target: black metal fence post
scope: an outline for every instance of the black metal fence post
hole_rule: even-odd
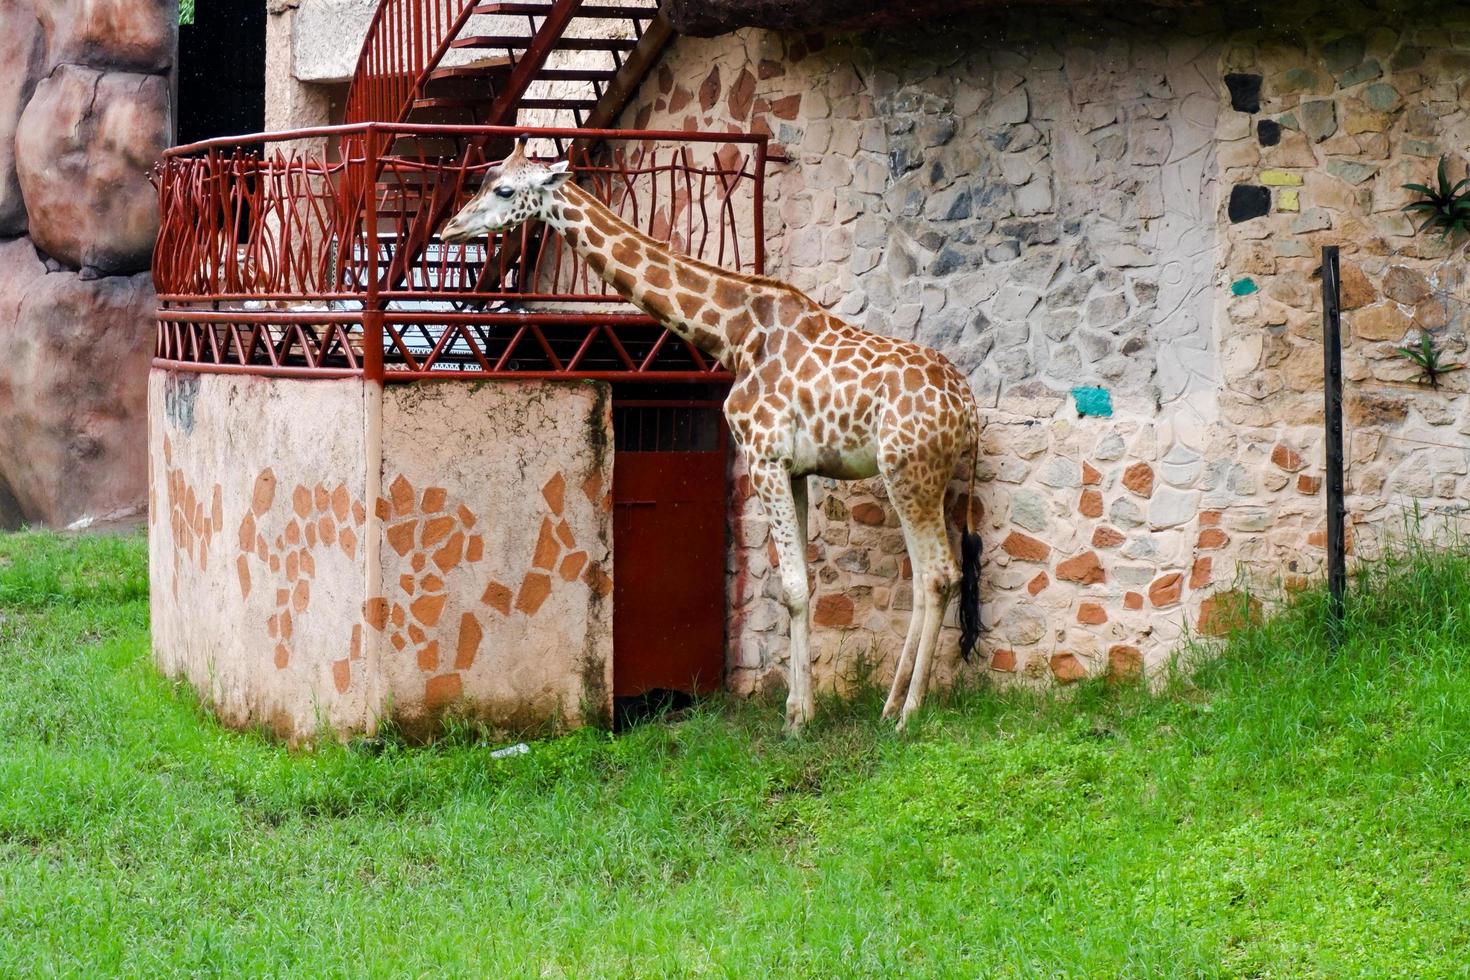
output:
[[[1341,326],[1339,261],[1338,246],[1323,246],[1321,272],[1323,300],[1324,392],[1325,401],[1327,545],[1328,579],[1332,620],[1335,626],[1340,626],[1343,618],[1346,587],[1344,476],[1342,401]]]

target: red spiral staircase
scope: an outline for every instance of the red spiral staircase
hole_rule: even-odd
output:
[[[556,236],[534,227],[462,247],[439,242],[436,229],[476,191],[484,174],[522,132],[538,139],[532,146],[571,159],[579,181],[640,229],[690,254],[742,271],[762,271],[763,135],[619,130],[612,127],[672,35],[654,0],[515,2],[463,0],[381,0],[361,50],[341,125],[204,142],[170,150],[156,172],[162,223],[153,268],[160,301],[156,364],[180,369],[317,377],[367,376],[386,381],[503,376],[593,377],[611,380],[722,380],[720,367],[611,293]]]

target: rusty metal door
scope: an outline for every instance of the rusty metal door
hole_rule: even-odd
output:
[[[726,491],[726,436],[718,401],[614,401],[614,698],[632,698],[652,692],[707,693],[720,688],[723,679],[725,636]]]

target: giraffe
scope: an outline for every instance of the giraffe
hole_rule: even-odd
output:
[[[970,502],[961,538],[962,568],[956,563],[946,528],[944,498],[949,479],[968,450],[971,500],[980,426],[979,410],[964,376],[942,355],[924,346],[871,333],[835,317],[799,290],[776,279],[735,273],[675,252],[630,225],[572,180],[568,162],[545,163],[526,156],[524,137],[506,159],[488,171],[480,190],[440,231],[442,241],[459,244],[536,219],[551,227],[614,290],[680,337],[717,359],[735,377],[723,407],[729,430],[767,515],[791,625],[786,729],[796,734],[815,714],[809,648],[810,588],[806,569],[808,475],[848,480],[880,475],[901,525],[916,587],[909,625],[882,716],[905,728],[925,697],[945,608],[958,585],[960,592],[961,652],[968,660],[979,637],[980,542]]]

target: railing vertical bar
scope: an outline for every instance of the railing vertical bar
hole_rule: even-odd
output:
[[[380,383],[384,380],[383,312],[378,301],[378,276],[374,266],[366,277],[364,309],[362,323],[364,356],[363,374],[368,381]],[[364,229],[376,266],[376,254],[378,246],[376,192],[370,189],[364,196],[363,213]],[[364,144],[364,153],[367,165],[364,173],[373,174],[377,173],[378,133],[376,127],[368,125]]]

